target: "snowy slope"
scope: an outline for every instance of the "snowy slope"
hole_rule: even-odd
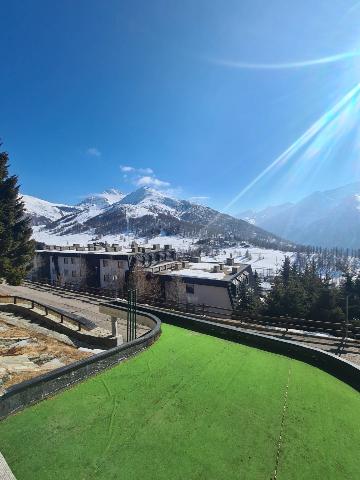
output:
[[[241,218],[250,217],[254,224],[283,237],[299,243],[332,247],[360,248],[360,181],[352,184],[332,190],[321,192],[316,192],[293,204],[286,204],[275,207],[269,207],[259,212],[244,212]]]
[[[24,201],[27,214],[31,217],[32,223],[34,225],[46,225],[52,222],[60,219],[67,215],[75,210],[75,207],[61,204],[56,204],[43,200],[37,198],[29,195],[22,195],[22,200]]]
[[[82,235],[88,239],[125,234],[133,235],[137,238],[152,237],[162,235],[197,238],[201,236],[218,235],[231,235],[234,239],[250,241],[257,245],[268,244],[272,247],[283,242],[280,238],[242,220],[223,214],[205,206],[174,198],[164,193],[148,187],[143,187],[126,195],[114,189],[88,197],[73,207],[63,207],[69,210],[61,213],[54,209],[54,215],[45,222],[33,222],[37,226],[43,226],[34,230],[34,237],[40,241],[51,242],[51,237],[55,238]],[[37,210],[39,215],[45,214],[45,202],[38,200],[39,204]]]
[[[77,205],[81,207],[86,206],[97,206],[100,208],[104,208],[122,200],[125,195],[121,191],[114,189],[110,189],[101,193],[92,195],[87,197]]]
[[[94,194],[86,198],[72,208],[72,210],[66,215],[57,218],[51,223],[46,225],[49,235],[62,235],[70,232],[77,233],[86,230],[82,226],[89,220],[105,212],[115,203],[119,201],[124,197],[123,193],[115,189],[111,189],[99,194]]]
[[[125,195],[121,192],[115,189],[109,189],[102,193],[92,195],[86,198],[77,205],[80,209],[80,213],[76,217],[75,221],[81,224],[94,217],[101,214],[105,211],[112,205],[122,200]]]

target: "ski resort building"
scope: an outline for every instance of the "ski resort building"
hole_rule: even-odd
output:
[[[159,280],[159,289],[153,295],[169,304],[203,305],[218,312],[222,309],[229,310],[233,309],[237,301],[241,283],[250,284],[252,280],[252,272],[251,265],[235,263],[233,258],[227,258],[226,263],[202,262],[200,257],[193,257],[188,261],[182,261],[177,258],[177,254],[170,244],[161,249],[159,245],[147,246],[139,246],[134,242],[130,248],[122,248],[115,244],[106,247],[96,244],[92,244],[85,247],[78,245],[64,247],[48,246],[44,249],[36,251],[33,269],[28,277],[32,280],[50,280],[51,283],[78,288],[99,288],[111,290],[118,295],[125,293],[130,272],[136,267],[143,269],[149,282],[153,279]]]
[[[33,268],[28,277],[32,280],[46,280],[63,285],[69,284],[80,287],[104,288],[123,292],[130,270],[137,265],[144,268],[168,262],[174,262],[177,254],[170,244],[161,249],[159,245],[147,246],[140,246],[133,242],[131,248],[126,249],[115,244],[104,247],[100,245],[92,244],[85,247],[77,245],[63,247],[51,246],[46,246],[45,249],[36,251]]]
[[[213,262],[201,262],[200,257],[193,257],[190,262],[178,262],[174,269],[158,271],[156,266],[151,269],[154,274],[160,276],[161,282],[163,286],[165,301],[183,304],[198,305],[204,305],[208,310],[220,313],[221,309],[228,310],[233,309],[238,297],[240,286],[243,282],[248,286],[252,281],[252,272],[251,265],[235,263],[233,258],[228,258],[226,264]]]

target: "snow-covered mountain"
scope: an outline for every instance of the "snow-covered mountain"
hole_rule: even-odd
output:
[[[109,189],[102,193],[90,195],[77,204],[81,207],[84,206],[97,206],[100,208],[104,208],[113,204],[120,201],[126,195],[120,191],[116,189]]]
[[[58,216],[51,221],[45,221],[42,228],[38,221],[34,230],[34,236],[39,238],[50,237],[66,236],[86,233],[96,236],[126,234],[132,234],[139,237],[150,237],[162,234],[171,235],[198,236],[202,234],[232,234],[238,239],[250,241],[254,244],[275,246],[281,243],[288,244],[276,236],[267,232],[262,229],[247,222],[218,212],[208,207],[192,203],[186,200],[179,200],[171,197],[162,192],[147,187],[143,187],[126,195],[114,190],[108,191],[98,195],[94,195],[73,206],[67,215]]]
[[[54,221],[58,220],[75,211],[76,207],[60,204],[56,204],[43,200],[37,198],[29,195],[22,195],[22,198],[25,204],[26,211],[31,218],[33,225],[47,225]]]
[[[250,211],[243,212],[239,217],[245,219],[251,219],[252,223],[283,237],[299,243],[331,247],[360,248],[360,181],[336,189],[320,192],[315,192],[296,203],[289,203],[273,207],[268,207],[260,212]]]
[[[76,205],[79,210],[78,214],[74,217],[74,221],[81,224],[85,223],[87,220],[100,214],[107,210],[111,205],[120,201],[125,195],[121,192],[115,189],[109,189],[102,193],[98,194],[94,194],[86,198]]]

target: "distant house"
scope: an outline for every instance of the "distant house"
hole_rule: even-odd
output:
[[[193,258],[191,262],[178,262],[175,269],[160,271],[154,274],[159,276],[163,285],[163,289],[165,301],[186,304],[201,305],[208,306],[207,310],[213,310],[219,313],[221,309],[232,309],[236,303],[241,283],[250,284],[252,281],[252,272],[251,265],[245,264],[235,264],[232,258],[227,259],[226,264],[211,262],[201,262],[200,258]]]

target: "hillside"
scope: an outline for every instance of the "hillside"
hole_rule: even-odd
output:
[[[281,245],[288,246],[290,242],[285,242],[281,238],[247,222],[219,212],[208,207],[182,200],[175,199],[159,191],[147,187],[143,187],[126,195],[115,190],[111,190],[98,195],[94,195],[71,207],[66,207],[70,210],[65,214],[50,215],[47,209],[42,209],[42,200],[39,200],[39,207],[36,211],[27,206],[28,211],[33,219],[33,224],[37,226],[35,230],[35,239],[38,232],[46,233],[50,237],[74,235],[87,233],[96,236],[126,234],[130,234],[140,237],[152,237],[158,235],[176,235],[188,237],[195,237],[211,235],[229,235],[238,240],[251,241],[254,245],[275,247]],[[61,208],[54,204],[53,209]],[[39,220],[43,219],[42,227]]]
[[[252,211],[243,212],[239,217],[248,220],[253,224],[298,243],[316,245],[327,247],[360,248],[360,181],[337,189],[320,192],[315,192],[296,203],[291,203],[267,208],[258,212]]]

